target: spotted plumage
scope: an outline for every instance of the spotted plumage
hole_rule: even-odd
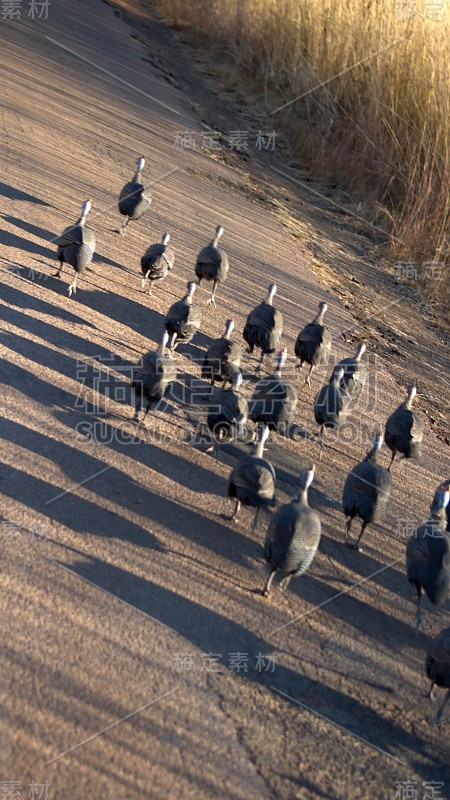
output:
[[[94,255],[96,243],[95,235],[92,230],[85,225],[86,218],[91,208],[91,200],[87,200],[82,205],[81,215],[73,226],[69,226],[63,232],[55,241],[58,247],[57,254],[60,266],[55,276],[60,278],[64,262],[69,265],[75,270],[75,276],[73,281],[69,288],[69,297],[76,292],[78,275],[83,274],[92,260]]]
[[[357,541],[350,546],[357,550],[365,529],[368,524],[379,522],[385,518],[392,490],[392,478],[388,470],[379,463],[379,452],[384,440],[380,433],[374,439],[373,446],[369,451],[363,461],[354,466],[348,475],[344,485],[342,498],[343,508],[346,519],[346,541],[348,542],[352,522],[355,517],[359,517],[362,521],[362,527]]]
[[[273,298],[277,290],[276,284],[271,284],[268,289],[268,293],[264,301],[253,309],[248,316],[246,322],[243,332],[243,338],[247,342],[248,346],[247,352],[252,354],[255,348],[262,350],[257,372],[259,373],[265,356],[274,352],[278,349],[281,338],[283,326],[283,319],[281,314],[273,305]]]
[[[161,343],[157,350],[146,353],[143,357],[140,364],[135,368],[131,384],[134,391],[135,407],[134,421],[138,420],[141,407],[145,406],[144,420],[150,408],[157,405],[164,397],[169,384],[176,380],[177,374],[177,363],[164,352],[168,343],[169,335],[164,331]]]
[[[202,313],[200,307],[193,303],[193,297],[196,287],[195,281],[187,284],[187,292],[181,300],[174,303],[170,308],[166,316],[165,323],[165,327],[171,338],[170,347],[172,351],[177,347],[180,342],[185,343],[189,343],[200,328],[202,319]]]
[[[432,642],[430,646],[426,657],[425,666],[426,673],[431,682],[429,695],[430,699],[435,685],[448,690],[441,705],[436,714],[434,720],[435,724],[439,724],[441,720],[444,709],[450,697],[450,625],[440,633]]]
[[[271,463],[263,457],[264,444],[269,434],[269,429],[265,426],[260,429],[257,442],[252,453],[244,455],[234,467],[229,478],[228,487],[228,498],[236,500],[235,511],[230,519],[235,519],[239,512],[241,504],[257,508],[252,528],[256,530],[260,508],[271,508],[276,504],[275,489],[275,482],[276,478],[275,471]]]
[[[314,319],[302,329],[298,335],[295,345],[295,354],[299,360],[297,366],[300,370],[304,362],[310,365],[310,369],[305,381],[309,386],[312,372],[314,368],[319,365],[328,365],[332,342],[331,334],[324,324],[323,319],[328,307],[327,303],[321,301],[318,312]]]
[[[266,378],[262,378],[257,384],[249,404],[250,412],[249,416],[252,421],[266,425],[271,429],[283,433],[287,432],[288,426],[292,423],[297,405],[297,393],[293,384],[283,379],[281,374],[287,358],[287,350],[286,348],[278,354],[275,373]]]
[[[392,453],[391,461],[388,468],[389,470],[398,452],[403,458],[420,460],[422,453],[423,430],[424,430],[423,422],[415,412],[411,408],[413,400],[416,394],[416,388],[414,384],[408,387],[407,397],[404,402],[391,414],[386,423],[385,432],[385,441]]]
[[[141,269],[143,274],[142,285],[144,289],[148,280],[150,283],[148,294],[152,294],[152,287],[153,283],[165,279],[174,266],[175,258],[174,251],[168,247],[170,236],[168,233],[164,233],[161,242],[150,245],[141,259]]]
[[[430,516],[427,522],[417,528],[407,542],[406,555],[406,567],[408,581],[416,588],[418,599],[416,621],[416,628],[422,624],[421,609],[422,596],[424,592],[434,605],[441,606],[445,603],[448,593],[450,581],[450,536],[446,531],[446,509],[449,499],[449,490],[439,488],[436,493],[430,508]]]
[[[202,378],[211,381],[213,389],[215,382],[222,382],[224,388],[225,385],[232,382],[234,376],[240,372],[240,368],[242,356],[242,347],[236,342],[231,341],[230,337],[234,327],[234,321],[230,319],[226,323],[225,330],[223,336],[213,341],[209,347],[205,355],[202,367]]]
[[[216,306],[215,299],[216,288],[219,283],[224,283],[227,277],[229,268],[229,262],[227,254],[222,250],[218,248],[219,241],[222,236],[224,231],[222,226],[218,226],[214,237],[210,244],[203,248],[197,256],[195,272],[199,285],[203,279],[214,284],[211,296],[206,303]]]
[[[124,234],[130,220],[135,221],[139,220],[150,207],[151,203],[151,193],[144,185],[142,179],[142,174],[145,164],[145,159],[141,157],[136,160],[136,170],[131,181],[127,182],[123,187],[119,195],[118,208],[121,215],[125,217],[124,221],[120,229],[120,233]]]
[[[366,349],[365,343],[360,343],[353,357],[343,359],[338,363],[334,369],[344,368],[344,373],[340,385],[341,393],[347,394],[349,400],[352,405],[355,405],[365,385],[367,376],[367,372],[365,364],[360,361]]]
[[[321,534],[321,523],[318,513],[308,505],[308,489],[314,479],[314,467],[302,472],[300,491],[298,497],[290,503],[283,506],[275,512],[269,524],[264,549],[265,557],[271,571],[263,592],[264,596],[269,597],[272,580],[277,570],[281,571],[282,577],[280,588],[286,588],[291,578],[305,573],[312,563],[319,545]]]
[[[207,426],[214,444],[213,448],[215,455],[219,454],[220,443],[230,441],[243,435],[248,418],[248,405],[247,401],[240,391],[242,380],[242,373],[238,372],[233,378],[232,387],[220,390],[214,397],[213,405],[207,416]]]

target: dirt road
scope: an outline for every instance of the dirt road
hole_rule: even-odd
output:
[[[129,6],[125,19],[100,0],[51,3],[47,20],[29,19],[24,5],[21,20],[0,22],[4,76],[2,87],[1,279],[2,351],[1,493],[5,588],[3,676],[7,717],[3,732],[3,793],[14,780],[20,797],[122,800],[149,798],[277,798],[396,798],[409,781],[419,796],[450,797],[448,714],[439,731],[430,724],[434,711],[425,698],[424,655],[431,638],[450,622],[449,603],[439,612],[426,605],[427,630],[413,635],[414,597],[404,575],[405,538],[412,526],[424,520],[435,486],[449,474],[448,447],[426,419],[423,462],[394,466],[394,495],[387,524],[368,530],[363,554],[344,548],[341,491],[348,469],[366,453],[371,433],[403,398],[405,370],[394,368],[376,333],[330,286],[332,273],[318,269],[305,240],[294,241],[271,204],[253,187],[269,168],[250,141],[244,168],[206,147],[198,92],[208,93],[217,128],[244,129],[233,106],[198,77],[188,50],[142,6]],[[261,299],[270,280],[276,281],[292,369],[294,338],[325,296],[336,359],[350,354],[361,336],[367,342],[370,380],[343,440],[333,439],[317,471],[310,502],[320,510],[324,537],[310,573],[268,602],[258,594],[267,573],[262,557],[265,525],[251,533],[251,513],[244,511],[238,524],[227,522],[226,482],[235,454],[231,448],[220,463],[184,441],[196,425],[197,359],[232,314],[238,337],[249,309]],[[130,368],[160,337],[164,315],[192,276],[195,256],[220,222],[226,230],[222,241],[231,262],[229,281],[219,290],[217,311],[204,306],[202,332],[190,347],[180,348],[180,379],[166,408],[135,433],[128,387]],[[78,217],[81,200],[94,200],[89,222],[97,237],[97,256],[73,298],[67,299],[68,271],[57,281],[54,236]],[[146,157],[145,176],[154,196],[151,212],[120,238],[116,198],[141,153]],[[279,471],[279,500],[284,503],[294,492],[302,466],[318,458],[314,440],[285,441],[276,437],[267,450]],[[299,201],[307,229],[352,263],[358,258],[369,274],[370,264],[354,253],[354,234],[341,232],[338,244],[327,220],[290,184],[267,172],[267,183]],[[177,260],[171,277],[149,298],[140,288],[139,257],[168,230]],[[311,391],[299,384],[298,424],[314,434],[312,400],[328,370],[315,374]],[[420,382],[443,356],[437,335],[426,344],[436,359],[407,355]],[[386,298],[367,282],[371,319],[385,319]],[[445,383],[439,386],[439,407],[449,406]],[[426,392],[417,405],[425,417]],[[208,295],[202,286],[197,295],[203,305]],[[197,144],[186,148],[186,131]],[[247,375],[245,393],[254,385]]]

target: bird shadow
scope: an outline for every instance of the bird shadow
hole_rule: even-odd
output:
[[[22,329],[46,338],[51,334],[56,342],[61,334],[60,329],[41,321],[22,311],[23,308],[30,312],[37,312],[55,317],[71,324],[81,324],[91,328],[97,327],[83,318],[73,313],[21,290],[16,287],[0,283],[0,298],[3,302],[20,310],[4,307],[2,311],[3,318]],[[87,341],[79,337],[75,337],[78,346]],[[64,336],[74,336],[65,331]]]
[[[4,214],[6,215],[2,215],[4,220],[30,234],[51,242],[56,238],[55,233],[20,218]]]
[[[4,230],[5,229],[0,229],[0,243],[6,247],[13,247],[22,251],[42,256],[49,259],[49,258],[54,257],[54,251],[37,244],[15,234]]]
[[[14,187],[10,185],[4,183],[0,183],[0,195],[12,200],[15,200],[31,202],[43,206],[53,208],[53,206],[37,197]]]

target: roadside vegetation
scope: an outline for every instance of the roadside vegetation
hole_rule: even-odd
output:
[[[271,116],[273,127],[284,132],[295,157],[315,175],[349,192],[360,213],[390,234],[392,258],[416,264],[406,275],[416,274],[431,300],[448,309],[450,260],[449,230],[450,214],[450,67],[448,44],[450,40],[450,3],[446,0],[320,0],[196,0],[155,0],[167,23],[180,30],[190,43],[216,53],[225,79],[239,88],[243,95],[270,113],[284,104],[291,103]]]

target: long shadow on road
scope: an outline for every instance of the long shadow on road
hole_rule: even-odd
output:
[[[273,652],[273,646],[260,637],[227,617],[148,580],[95,558],[89,558],[69,566],[72,571],[167,625],[205,653],[237,652],[255,654]],[[349,695],[326,686],[320,681],[296,672],[279,664],[273,674],[251,670],[240,675],[240,679],[254,681],[269,691],[275,688],[307,704],[357,735],[361,736],[405,761],[405,750],[415,754],[414,769],[427,780],[450,780],[450,769],[442,760],[442,754],[436,754],[426,740],[407,731],[398,723],[384,719],[376,712]]]

